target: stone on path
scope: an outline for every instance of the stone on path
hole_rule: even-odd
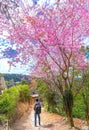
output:
[[[88,126],[84,126],[83,125],[82,130],[89,130],[89,127]]]

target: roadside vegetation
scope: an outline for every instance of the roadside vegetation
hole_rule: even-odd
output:
[[[38,92],[39,94],[40,92],[40,98],[42,98],[44,103],[44,106],[45,110],[50,112],[60,114],[64,116],[66,116],[65,112],[64,111],[65,107],[64,109],[65,104],[64,106],[63,101],[64,100],[61,95],[62,94],[58,95],[56,91],[52,91],[52,89],[48,87],[46,83],[41,79],[39,79],[38,82],[37,88],[36,88]],[[71,103],[73,106],[73,110],[72,112],[73,118],[79,118],[85,120],[87,122],[87,126],[89,122],[89,115],[88,117],[89,113],[89,83],[88,79],[89,73],[85,75],[87,76],[86,77],[84,76],[86,79],[84,83],[83,83],[81,88],[79,92],[79,89],[75,97],[74,96],[74,101],[75,102]],[[71,98],[71,96],[68,103],[69,103],[70,106],[70,102]],[[68,97],[67,94],[69,93],[66,93],[67,98]],[[76,81],[76,85],[77,87],[77,83]],[[76,90],[72,90],[73,92]]]
[[[3,125],[8,119],[9,124],[11,124],[16,120],[17,108],[17,104],[20,102],[26,103],[27,101],[29,104],[30,100],[30,97],[31,99],[29,87],[27,84],[20,84],[16,86],[14,86],[4,91],[2,95],[0,95],[0,125]]]

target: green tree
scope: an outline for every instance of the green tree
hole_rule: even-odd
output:
[[[83,88],[83,92],[82,93],[85,106],[85,114],[87,123],[89,126],[89,70],[85,73],[87,74],[84,74],[83,78],[85,78],[85,82],[83,83],[84,87]]]

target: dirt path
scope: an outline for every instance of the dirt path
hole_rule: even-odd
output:
[[[31,110],[29,112],[25,114],[22,118],[15,123],[13,127],[13,130],[70,130],[70,126],[68,126],[68,124],[66,122],[65,118],[61,117],[60,115],[54,114],[49,113],[42,111],[41,116],[41,126],[35,127],[34,124],[34,112],[35,111]],[[79,127],[80,129],[81,130],[83,122],[82,121],[78,119],[74,119],[75,125]],[[78,129],[72,128],[71,130],[80,130]]]
[[[39,126],[35,127],[34,124],[34,113],[33,109],[30,113],[30,111],[23,116],[20,120],[16,121],[16,122],[13,127],[13,130],[44,130],[44,126],[45,128],[45,130],[51,130],[45,127],[50,127],[47,125],[43,125],[43,123],[41,123],[41,126]]]

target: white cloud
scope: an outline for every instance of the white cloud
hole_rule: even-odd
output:
[[[89,37],[86,37],[84,40],[84,44],[85,46],[89,46]]]
[[[12,65],[11,69],[8,63],[8,60],[6,59],[0,59],[0,73],[9,73],[13,74],[11,73],[16,74],[29,74],[27,71],[28,66],[27,65],[23,65],[23,66],[19,64],[16,65],[16,67],[14,67]]]

